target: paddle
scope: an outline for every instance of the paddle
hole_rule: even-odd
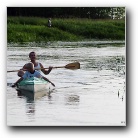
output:
[[[64,66],[60,66],[54,67],[52,68],[61,68],[72,69],[72,70],[76,69],[80,69],[80,63],[78,62],[73,62],[75,63],[70,63]],[[9,72],[17,72],[21,70],[13,70],[11,71],[6,71]],[[39,68],[42,69],[50,69],[48,68]],[[23,71],[28,71],[24,69]]]

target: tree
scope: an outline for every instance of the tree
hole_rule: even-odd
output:
[[[98,19],[109,19],[107,18],[114,19],[122,19],[125,15],[125,7],[7,7],[7,15],[10,16],[30,16],[39,17],[43,17],[50,18],[48,17],[57,18],[81,18]]]
[[[109,15],[110,15],[112,19],[121,19],[125,17],[125,7],[112,7]]]

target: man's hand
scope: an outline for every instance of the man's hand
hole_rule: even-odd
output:
[[[54,68],[52,66],[49,66],[49,71],[50,71]]]

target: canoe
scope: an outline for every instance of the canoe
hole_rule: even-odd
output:
[[[19,90],[28,91],[34,93],[36,93],[42,91],[50,89],[49,88],[49,83],[43,79],[34,77],[30,77],[32,78],[22,80],[19,84],[18,82],[17,89]]]
[[[33,100],[38,99],[46,95],[49,95],[50,93],[49,94],[50,90],[50,86],[48,82],[43,79],[38,78],[34,77],[30,77],[32,78],[22,80],[19,84],[18,82],[17,88],[18,89],[16,89],[18,93],[17,92],[18,96],[23,96],[27,97],[27,101],[35,101]]]

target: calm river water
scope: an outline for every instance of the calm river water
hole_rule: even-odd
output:
[[[43,96],[35,99],[34,101],[30,101],[27,97],[19,95],[15,88],[11,88],[10,85],[20,78],[17,76],[17,72],[7,73],[7,125],[12,126],[126,126],[126,102],[125,79],[125,44],[121,44],[121,46],[116,46],[113,44],[103,44],[107,47],[101,47],[101,42],[99,47],[91,47],[89,43],[89,45],[83,45],[79,44],[71,46],[68,44],[64,45],[39,47],[13,47],[12,45],[8,46],[7,51],[7,70],[17,70],[21,68],[25,63],[29,62],[28,53],[32,51],[36,52],[38,56],[38,60],[46,67],[53,66],[63,66],[69,63],[77,61],[81,63],[81,68],[77,70],[71,70],[62,68],[60,69],[53,69],[49,75],[45,76],[52,81],[56,86],[53,90],[52,87],[50,92]]]

